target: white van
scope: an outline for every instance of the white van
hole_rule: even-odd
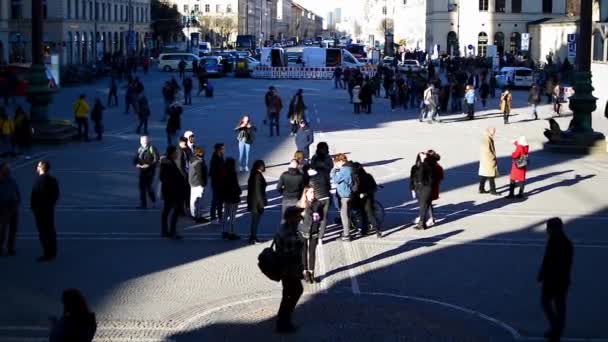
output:
[[[504,67],[497,73],[496,77],[497,85],[500,87],[508,86],[517,87],[526,87],[528,88],[532,86],[534,82],[533,77],[533,73],[532,69],[523,67]]]
[[[200,60],[200,58],[194,54],[190,53],[181,53],[177,52],[175,53],[163,53],[159,55],[158,60],[158,69],[162,71],[169,72],[174,70],[178,70],[178,65],[182,59],[186,62],[186,70],[192,70],[192,63],[195,59],[198,63]]]
[[[260,65],[264,66],[279,67],[283,67],[288,65],[288,59],[284,49],[282,48],[270,48],[266,47],[261,49]]]
[[[334,48],[325,48],[307,47],[303,49],[302,56],[305,67],[337,67],[337,66],[353,68],[365,66],[359,61],[346,49]]]

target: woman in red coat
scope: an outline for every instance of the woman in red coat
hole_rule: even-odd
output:
[[[510,174],[509,194],[506,198],[514,198],[514,192],[516,183],[519,183],[519,192],[516,198],[523,198],[524,185],[525,183],[528,159],[529,147],[525,136],[521,136],[515,143],[515,150],[512,154],[512,166]]]

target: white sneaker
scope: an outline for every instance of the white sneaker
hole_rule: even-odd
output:
[[[434,226],[435,222],[433,219],[431,219],[427,220],[427,224],[426,222],[427,227],[431,227]]]
[[[418,224],[420,221],[420,217],[416,217],[414,221],[414,224]]]
[[[245,167],[244,170],[245,172],[249,172],[249,168],[247,167]]]

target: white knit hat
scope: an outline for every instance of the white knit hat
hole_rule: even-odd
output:
[[[527,140],[525,136],[520,136],[517,141],[518,145],[523,146],[528,146],[528,144]]]
[[[190,131],[186,131],[184,134],[184,138],[188,138],[187,139],[195,134],[193,132],[189,130]]]

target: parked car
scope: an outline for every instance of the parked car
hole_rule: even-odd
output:
[[[214,75],[220,77],[223,75],[223,69],[221,61],[222,61],[222,57],[218,56],[206,56],[201,59],[201,64],[205,66],[208,75]]]
[[[178,70],[178,65],[183,59],[186,63],[186,70],[192,70],[192,62],[195,60],[200,62],[200,58],[194,54],[190,53],[164,53],[159,55],[158,62],[158,69],[162,71],[168,72]]]
[[[399,70],[406,71],[416,72],[421,70],[422,68],[420,64],[417,60],[408,59],[401,62],[400,62],[398,66]]]
[[[307,46],[312,46],[313,44],[312,40],[308,39],[306,40],[304,40],[304,45]]]

